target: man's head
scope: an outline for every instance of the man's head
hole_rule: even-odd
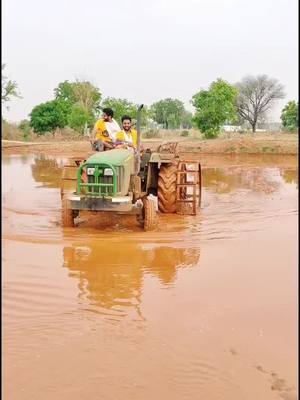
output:
[[[105,122],[110,122],[112,119],[114,114],[112,109],[110,108],[105,108],[101,111],[103,111],[102,117]]]
[[[130,116],[126,115],[125,114],[122,118],[122,126],[125,131],[130,131],[132,126],[132,121]]]

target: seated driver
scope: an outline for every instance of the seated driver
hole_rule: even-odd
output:
[[[122,118],[122,127],[123,129],[116,134],[116,137],[115,148],[124,148],[136,150],[137,148],[137,132],[136,130],[132,128],[132,120],[130,116],[126,115],[125,114]]]

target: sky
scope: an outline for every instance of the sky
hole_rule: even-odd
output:
[[[10,121],[16,122],[26,118],[35,105],[53,99],[53,90],[63,80],[87,79],[100,89],[103,97],[126,98],[133,102],[149,105],[158,100],[169,97],[181,99],[189,110],[193,110],[190,101],[193,95],[201,89],[207,89],[213,80],[220,78],[234,84],[247,75],[266,74],[284,84],[286,96],[284,100],[280,100],[269,115],[269,121],[279,121],[281,108],[290,100],[298,100],[298,0],[292,0],[97,0],[2,0],[2,63],[6,64],[4,75],[17,82],[22,95],[22,99],[15,99],[9,103],[9,112],[3,107],[3,116]]]

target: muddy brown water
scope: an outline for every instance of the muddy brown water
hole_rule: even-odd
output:
[[[135,400],[170,399],[245,400],[262,399],[297,399],[297,258],[298,174],[296,157],[278,156],[203,157],[203,200],[199,216],[159,215],[158,231],[144,233],[130,218],[112,219],[83,214],[76,229],[63,229],[60,225],[60,199],[59,184],[61,168],[67,159],[32,155],[3,156],[2,175],[2,235],[3,394],[5,400],[116,399]]]

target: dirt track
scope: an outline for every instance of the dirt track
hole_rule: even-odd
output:
[[[179,141],[178,151],[182,153],[190,152],[196,154],[285,154],[294,155],[298,154],[298,135],[294,134],[258,134],[254,136],[248,135],[237,135],[211,140],[188,140],[180,138],[170,138],[169,141]],[[73,156],[79,154],[92,152],[88,141],[71,141],[67,142],[63,141],[41,142],[26,142],[2,140],[2,150],[5,154],[36,153],[43,153],[55,155]],[[163,141],[160,139],[142,140],[144,147],[154,149]]]

